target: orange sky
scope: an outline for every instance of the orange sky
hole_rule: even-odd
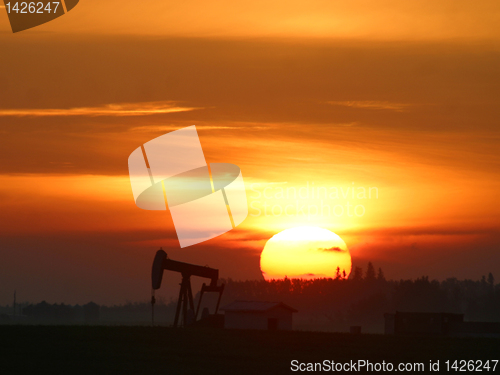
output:
[[[421,276],[478,278],[490,271],[499,275],[499,166],[500,33],[495,25],[500,7],[496,1],[474,3],[463,1],[378,2],[358,1],[269,2],[189,1],[176,4],[155,0],[139,11],[135,2],[84,0],[70,13],[41,27],[16,34],[10,33],[5,13],[0,9],[0,219],[0,304],[10,303],[14,288],[22,300],[79,303],[83,302],[116,303],[146,299],[149,292],[149,272],[154,252],[162,245],[172,258],[220,268],[222,277],[260,278],[259,255],[267,239],[281,230],[297,225],[318,225],[338,233],[348,245],[355,265],[365,266],[369,260],[382,267],[389,278],[408,278]],[[236,163],[243,171],[250,206],[322,205],[321,198],[276,197],[280,188],[322,187],[327,188],[377,187],[378,199],[339,198],[322,203],[364,205],[364,216],[304,215],[257,216],[254,208],[242,226],[212,241],[180,250],[168,213],[139,210],[134,204],[127,174],[127,156],[139,145],[166,132],[196,123],[207,161]],[[168,297],[177,287],[177,275],[168,275],[161,293]]]

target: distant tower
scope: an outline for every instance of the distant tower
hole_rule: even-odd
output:
[[[16,316],[16,289],[14,293],[13,308],[13,316]]]

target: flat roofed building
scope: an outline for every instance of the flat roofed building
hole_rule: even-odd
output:
[[[447,336],[470,337],[500,337],[500,322],[464,322],[464,314],[440,313],[400,312],[393,314],[384,314],[385,324],[385,334],[408,335],[432,335]]]
[[[463,314],[439,313],[402,312],[397,312],[394,314],[385,314],[385,334],[411,334],[434,335],[447,335],[449,332],[450,324],[463,322]]]

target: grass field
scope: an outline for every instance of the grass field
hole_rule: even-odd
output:
[[[430,337],[402,337],[378,335],[355,335],[336,333],[306,332],[286,332],[179,329],[160,327],[51,326],[0,326],[0,374],[147,374],[291,374],[291,361],[295,359],[301,362],[319,362],[326,360],[345,362],[362,359],[377,362],[384,360],[396,364],[403,362],[423,362],[427,366],[430,360],[441,360],[441,369],[445,360],[473,360],[500,359],[500,340],[483,338],[469,339]]]

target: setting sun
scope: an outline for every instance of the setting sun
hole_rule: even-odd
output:
[[[317,227],[304,226],[287,229],[273,236],[266,244],[261,255],[261,270],[266,280],[288,278],[314,279],[319,278],[337,278],[337,267],[342,278],[347,278],[351,271],[351,257],[345,242],[337,235],[329,230]]]

